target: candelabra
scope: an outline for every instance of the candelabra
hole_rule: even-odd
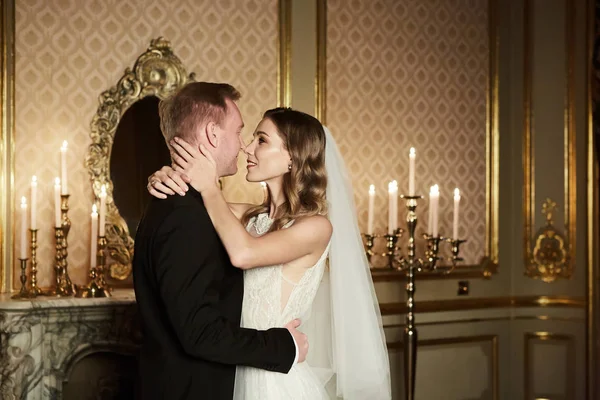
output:
[[[61,226],[55,228],[56,250],[55,261],[56,287],[48,293],[48,295],[65,296],[72,296],[75,291],[74,287],[68,274],[68,263],[67,259],[68,255],[68,244],[67,237],[72,223],[68,217],[69,204],[68,203],[69,195],[61,195]]]
[[[405,327],[403,335],[405,383],[405,400],[414,400],[416,368],[417,342],[418,333],[415,324],[415,305],[414,296],[416,288],[415,281],[415,273],[422,270],[433,271],[451,272],[462,259],[459,255],[460,245],[466,241],[456,238],[446,238],[440,235],[435,236],[427,234],[422,235],[426,242],[426,248],[424,252],[424,258],[416,258],[416,251],[415,234],[418,219],[416,213],[417,203],[423,196],[409,196],[401,195],[400,197],[406,201],[407,215],[406,219],[408,235],[408,241],[406,255],[399,254],[397,243],[404,230],[398,229],[391,234],[381,236],[377,235],[366,235],[366,251],[369,261],[373,255],[374,237],[385,237],[387,251],[381,255],[388,258],[388,267],[394,269],[406,272],[407,282],[406,286],[407,300],[407,311],[405,319]],[[440,244],[446,242],[450,244],[452,257],[448,258],[452,266],[441,268],[437,263],[443,258],[439,256],[440,250]]]
[[[77,290],[76,297],[90,298],[109,297],[111,296],[111,289],[105,281],[104,276],[105,272],[104,269],[106,257],[105,259],[106,238],[103,236],[98,237],[97,254],[96,258],[97,260],[97,266],[92,266],[90,269],[90,283],[84,288]]]

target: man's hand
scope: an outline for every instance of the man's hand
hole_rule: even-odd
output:
[[[307,336],[303,333],[297,330],[301,323],[300,319],[295,319],[290,322],[285,326],[291,334],[296,343],[298,350],[298,358],[297,362],[300,363],[305,361],[307,353],[308,353],[309,345]]]

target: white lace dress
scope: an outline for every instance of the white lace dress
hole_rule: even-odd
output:
[[[244,275],[244,292],[241,321],[242,327],[264,330],[274,327],[283,327],[292,320],[306,315],[310,309],[323,275],[329,248],[329,244],[316,264],[310,268],[295,282],[286,276],[285,266],[278,265],[247,270]],[[303,399],[310,400],[329,399],[323,385],[307,362],[295,364],[287,374],[241,366],[237,368],[235,384],[234,400],[298,400]],[[266,233],[273,221],[266,214],[260,214],[258,217],[251,219],[247,227],[248,232],[256,236]],[[291,222],[283,228],[291,226]]]

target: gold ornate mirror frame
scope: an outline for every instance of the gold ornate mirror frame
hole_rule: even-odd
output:
[[[132,69],[127,68],[117,84],[100,95],[98,110],[91,123],[91,133],[92,143],[89,148],[85,163],[89,171],[94,193],[98,200],[102,185],[106,185],[106,230],[107,248],[109,256],[107,277],[119,281],[125,281],[131,274],[131,266],[134,243],[126,223],[115,204],[113,197],[113,184],[110,178],[110,160],[114,138],[121,118],[131,105],[147,96],[155,96],[161,99],[168,97],[179,88],[189,82],[195,80],[195,74],[188,75],[180,59],[173,53],[169,41],[161,37],[151,41],[149,48],[136,60]]]

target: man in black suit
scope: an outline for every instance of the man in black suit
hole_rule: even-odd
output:
[[[133,266],[133,274],[136,297],[142,321],[143,342],[140,354],[139,385],[140,399],[191,399],[232,399],[236,365],[244,365],[283,373],[287,373],[295,362],[303,362],[308,348],[305,335],[296,330],[300,321],[293,321],[284,328],[275,328],[264,331],[240,328],[240,321],[243,292],[243,271],[233,267],[204,207],[201,195],[190,187],[184,196],[171,196],[163,200],[153,198],[137,230]],[[210,150],[217,164],[219,176],[233,175],[237,170],[237,157],[242,143],[240,135],[243,124],[236,102],[240,96],[236,89],[226,84],[195,82],[187,85],[160,106],[161,128],[167,143],[176,135],[195,145],[203,144]]]

